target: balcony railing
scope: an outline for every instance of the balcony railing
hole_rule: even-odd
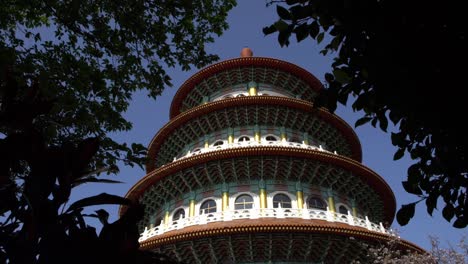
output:
[[[302,143],[283,141],[270,141],[262,140],[261,142],[253,141],[247,141],[231,143],[226,143],[222,145],[214,146],[210,146],[206,148],[201,148],[195,151],[189,151],[186,155],[179,157],[174,157],[174,161],[200,154],[214,151],[224,149],[237,148],[257,146],[277,146],[286,147],[307,149],[316,150],[322,151],[330,153],[338,154],[336,151],[332,152],[324,149],[321,145],[316,146]]]
[[[190,226],[203,225],[214,222],[229,221],[234,221],[240,219],[278,218],[276,219],[289,218],[313,219],[331,222],[337,222],[360,227],[376,232],[393,235],[391,231],[384,228],[383,223],[377,224],[370,222],[367,216],[364,219],[352,216],[349,212],[345,214],[338,213],[327,210],[307,209],[273,208],[261,209],[255,209],[231,210],[198,215],[191,217],[184,218],[167,223],[163,223],[160,225],[149,229],[145,228],[139,239],[139,242],[158,236],[170,231],[183,229]]]

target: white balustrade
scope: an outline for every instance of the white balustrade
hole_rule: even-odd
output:
[[[173,161],[175,161],[193,156],[200,154],[219,150],[224,149],[237,148],[257,146],[278,146],[296,148],[301,148],[306,149],[317,150],[333,154],[337,154],[336,150],[333,152],[323,149],[321,145],[319,147],[311,145],[300,143],[294,142],[272,141],[268,141],[264,140],[259,143],[259,142],[252,140],[250,141],[246,141],[230,143],[226,143],[226,142],[222,145],[214,146],[210,146],[207,148],[202,148],[192,152],[188,151],[186,155],[181,157],[174,157]]]
[[[355,225],[354,220],[354,218],[351,214],[349,210],[347,216],[347,221],[350,225],[354,226]],[[385,232],[385,229],[382,230]]]
[[[150,238],[175,230],[179,230],[189,226],[202,225],[214,222],[229,221],[235,221],[241,219],[274,218],[280,219],[285,218],[294,218],[305,219],[322,220],[330,222],[337,222],[364,228],[373,231],[390,235],[394,235],[391,230],[385,229],[381,222],[378,224],[370,222],[367,216],[364,219],[352,216],[349,212],[345,214],[338,213],[327,210],[309,209],[275,208],[270,208],[262,209],[257,208],[253,209],[231,210],[221,212],[217,212],[189,217],[173,221],[167,224],[162,223],[161,225],[149,229],[145,227],[145,229],[139,238],[139,242],[142,242]]]

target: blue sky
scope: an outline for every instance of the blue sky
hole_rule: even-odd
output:
[[[238,57],[242,48],[248,46],[253,50],[254,56],[271,57],[291,62],[309,71],[323,82],[325,73],[331,68],[331,56],[325,57],[318,53],[322,49],[311,39],[307,39],[299,44],[295,42],[293,38],[289,47],[281,48],[278,43],[275,35],[265,37],[262,32],[262,28],[272,23],[277,19],[275,6],[265,8],[265,1],[259,0],[239,0],[238,5],[230,13],[228,20],[230,27],[222,37],[216,39],[214,43],[207,46],[208,51],[218,54],[221,60]],[[147,145],[160,128],[168,121],[169,109],[172,98],[178,88],[185,80],[199,70],[193,69],[189,72],[183,72],[179,69],[169,69],[168,73],[172,77],[174,86],[165,90],[162,96],[158,97],[156,101],[147,98],[145,93],[136,93],[125,117],[133,123],[132,131],[113,135],[117,141],[137,142]],[[402,187],[401,182],[406,176],[406,170],[412,162],[407,155],[399,161],[393,161],[393,155],[396,150],[391,144],[390,134],[373,128],[368,124],[355,130],[360,139],[363,150],[363,163],[383,177],[395,193],[398,209],[403,204],[414,201],[419,198],[406,193]],[[445,247],[448,243],[455,246],[463,234],[468,234],[467,230],[455,229],[440,216],[440,211],[434,211],[434,218],[428,215],[424,204],[420,204],[417,208],[416,215],[407,226],[401,227],[395,220],[392,227],[397,229],[402,237],[426,249],[430,248],[428,235],[438,236]],[[95,184],[87,185],[75,191],[74,198],[84,197],[105,192],[120,195],[125,195],[128,189],[146,173],[138,167],[132,168],[121,167],[121,173],[113,178],[126,183],[113,185],[105,184]],[[347,107],[340,106],[336,113],[352,126],[363,113],[352,113],[350,101]],[[117,207],[107,207],[112,221],[117,218]]]

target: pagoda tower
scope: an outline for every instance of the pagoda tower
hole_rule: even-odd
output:
[[[126,196],[143,204],[145,208],[144,219],[139,223],[141,247],[163,253],[185,263],[348,263],[354,260],[365,260],[367,252],[361,244],[389,241],[393,236],[388,229],[394,218],[396,205],[394,195],[387,183],[375,172],[361,164],[362,156],[360,143],[352,128],[340,118],[324,109],[312,107],[314,99],[323,86],[312,74],[293,64],[272,58],[254,57],[250,49],[243,48],[241,57],[220,62],[203,69],[191,77],[180,87],[173,100],[170,111],[170,120],[154,137],[149,145],[147,174],[132,187]],[[402,249],[422,251],[419,247],[401,239],[399,244]]]

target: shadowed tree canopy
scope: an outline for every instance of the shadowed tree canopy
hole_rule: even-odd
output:
[[[2,2],[0,9],[0,57],[3,73],[6,67],[13,67],[14,71],[23,74],[17,80],[20,86],[36,81],[43,97],[54,101],[52,108],[46,116],[41,116],[35,121],[50,143],[60,142],[64,139],[79,139],[90,136],[100,137],[101,145],[95,161],[98,168],[107,167],[115,169],[116,160],[122,160],[129,164],[143,165],[145,156],[144,146],[137,144],[130,146],[118,143],[106,136],[107,132],[130,130],[131,124],[120,115],[127,109],[133,92],[142,89],[147,90],[149,96],[154,98],[161,93],[164,87],[172,85],[164,67],[178,66],[187,71],[191,66],[200,67],[217,60],[217,56],[205,53],[205,44],[213,41],[214,37],[221,34],[228,26],[225,20],[228,12],[234,5],[234,1],[212,1],[208,0],[186,1],[147,1],[143,0],[121,1],[56,1],[19,0]],[[2,96],[6,93],[2,87]],[[2,128],[2,133],[7,132]]]
[[[365,113],[356,123],[356,127],[368,122],[386,132],[390,120],[396,126],[397,132],[391,134],[392,144],[398,148],[394,156],[395,161],[408,153],[414,162],[408,169],[407,179],[402,183],[406,191],[419,197],[414,203],[403,205],[397,214],[397,221],[403,226],[413,217],[416,204],[424,200],[430,216],[439,203],[444,218],[458,228],[465,228],[468,223],[468,135],[465,128],[466,98],[464,89],[468,88],[466,79],[467,43],[467,29],[462,3],[456,2],[447,2],[388,0],[288,0],[269,2],[275,5],[279,20],[262,30],[267,35],[277,32],[278,41],[281,46],[288,46],[293,35],[298,42],[308,39],[324,44],[323,54],[331,53],[335,56],[331,72],[326,74],[327,88],[320,96],[317,105],[328,107],[331,111],[335,110],[338,102],[345,105],[351,95],[353,109]]]
[[[85,183],[113,183],[117,181],[96,177],[101,172],[114,173],[118,171],[117,163],[142,166],[145,162],[146,150],[141,144],[127,144],[114,141],[108,133],[131,129],[131,123],[122,117],[135,91],[146,90],[149,96],[155,98],[171,80],[164,69],[178,65],[185,70],[214,62],[218,57],[206,53],[205,44],[211,42],[228,27],[226,21],[227,13],[235,4],[235,0],[155,1],[134,0],[120,1],[61,1],[13,0],[3,1],[0,8],[0,263],[173,263],[163,256],[138,250],[138,231],[135,224],[142,216],[141,206],[126,199],[105,193],[83,199],[67,205],[73,187]],[[122,204],[130,207],[115,223],[107,223],[108,214],[103,209],[89,215],[82,213],[83,208],[103,204]],[[95,228],[86,224],[86,217],[97,217],[104,225],[98,235]]]

